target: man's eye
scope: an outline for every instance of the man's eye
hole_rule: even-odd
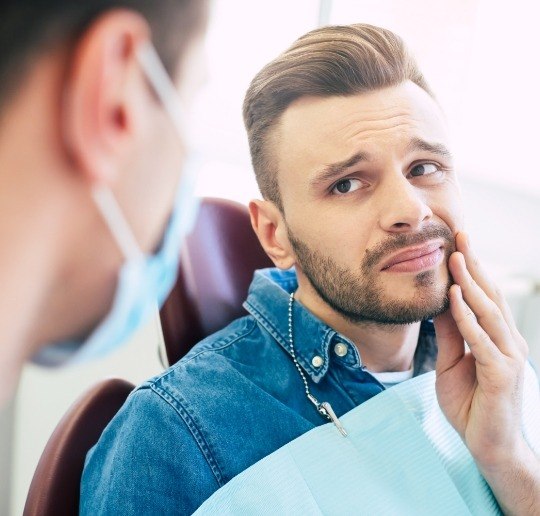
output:
[[[332,193],[339,195],[346,194],[352,192],[361,188],[362,182],[358,179],[347,179],[339,181],[332,189]]]
[[[425,163],[416,165],[411,169],[410,174],[411,177],[428,176],[436,173],[440,171],[440,167],[435,164],[431,163]]]

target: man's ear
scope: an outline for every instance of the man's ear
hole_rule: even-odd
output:
[[[252,226],[263,248],[267,254],[272,260],[276,266],[282,269],[287,269],[291,267],[295,264],[296,260],[289,241],[285,221],[281,212],[273,202],[257,200],[252,200],[249,204],[249,209]]]
[[[150,39],[150,30],[145,18],[132,11],[121,9],[108,12],[96,20],[82,36],[73,52],[68,68],[61,108],[61,131],[69,158],[74,162],[75,168],[90,183],[113,184],[116,180],[118,166],[128,155],[141,122],[141,94],[151,98],[143,76],[136,60],[136,51],[139,45]]]

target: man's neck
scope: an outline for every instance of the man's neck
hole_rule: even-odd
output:
[[[420,323],[405,325],[386,325],[369,322],[361,323],[353,323],[332,309],[310,288],[299,287],[294,298],[303,305],[320,320],[355,343],[364,366],[371,371],[376,372],[404,371],[411,368],[419,336]]]

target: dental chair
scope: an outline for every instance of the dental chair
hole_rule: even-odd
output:
[[[28,494],[24,510],[24,516],[68,516],[77,515],[79,511],[80,482],[87,452],[95,445],[104,429],[123,404],[134,387],[132,383],[119,379],[107,379],[99,382],[80,397],[70,408],[58,424],[46,445],[34,474]]]
[[[242,307],[255,269],[272,266],[272,262],[263,251],[251,227],[247,209],[241,204],[221,199],[204,198],[193,232],[186,241],[180,261],[179,278],[160,313],[168,364],[173,364],[188,352],[194,344],[246,313]],[[100,382],[75,402],[56,427],[44,450],[34,474],[25,505],[24,516],[70,516],[78,514],[81,478],[86,454],[98,440],[103,430],[121,407],[134,387],[131,383],[118,379],[108,379]]]
[[[185,355],[195,344],[207,336],[223,328],[235,319],[248,313],[241,306],[247,295],[255,269],[274,266],[262,248],[251,226],[248,210],[241,204],[228,200],[205,197],[202,201],[196,224],[183,249],[178,280],[169,297],[160,311],[160,315],[168,363],[172,365]]]

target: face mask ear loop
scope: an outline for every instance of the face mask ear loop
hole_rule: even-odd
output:
[[[136,53],[137,59],[147,78],[163,106],[168,113],[181,139],[184,139],[184,111],[178,98],[178,93],[163,64],[153,45],[149,42],[145,42],[137,49]]]
[[[95,186],[92,191],[93,198],[126,260],[139,258],[143,254],[130,228],[125,219],[117,202],[109,188],[104,186]]]
[[[148,80],[166,110],[170,115],[173,125],[181,137],[183,136],[183,110],[178,98],[178,94],[163,65],[154,47],[149,41],[139,47],[136,52],[136,57]],[[142,253],[132,232],[124,217],[120,208],[109,188],[102,186],[96,186],[92,192],[93,198],[126,259],[138,258]]]

